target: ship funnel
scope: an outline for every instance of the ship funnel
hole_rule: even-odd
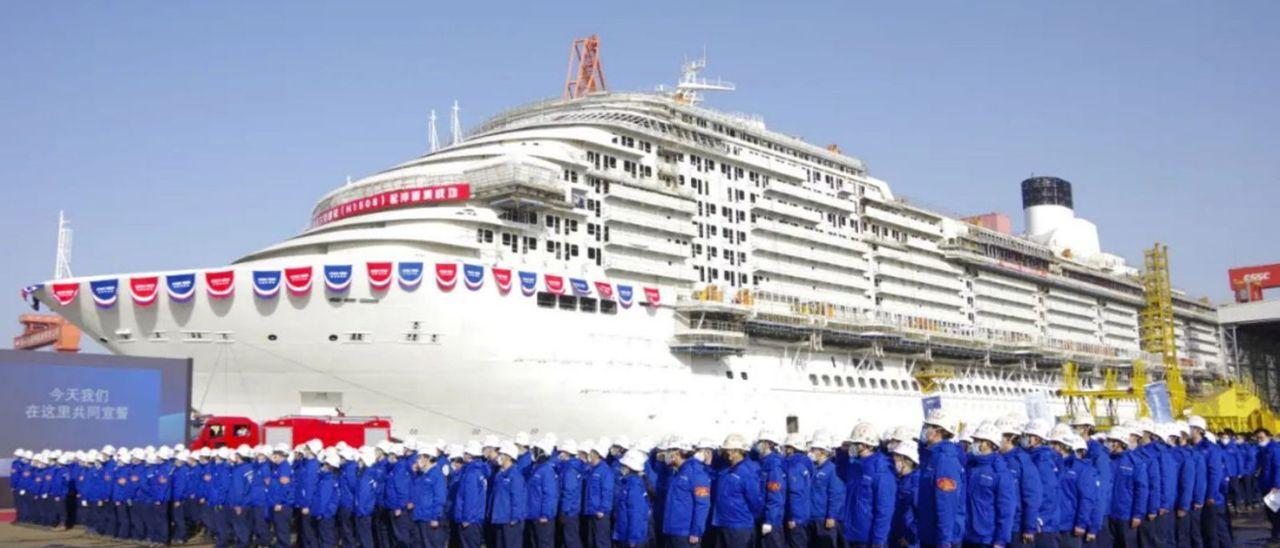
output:
[[[1042,235],[1057,229],[1074,218],[1073,200],[1071,183],[1058,177],[1032,177],[1022,181],[1021,185],[1026,235],[1031,236]]]

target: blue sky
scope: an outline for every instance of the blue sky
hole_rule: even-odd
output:
[[[16,290],[52,275],[57,210],[67,209],[76,230],[73,268],[78,275],[221,265],[302,229],[316,199],[349,176],[365,175],[417,155],[425,148],[427,110],[436,108],[447,123],[447,107],[458,98],[466,127],[501,109],[560,93],[570,39],[596,32],[602,36],[606,78],[612,89],[641,90],[676,80],[681,59],[707,49],[713,75],[737,82],[740,91],[711,98],[710,107],[762,113],[771,127],[860,157],[898,193],[952,213],[1004,211],[1021,224],[1018,182],[1032,173],[1058,175],[1073,181],[1078,213],[1098,223],[1104,248],[1135,261],[1154,240],[1170,244],[1175,285],[1219,301],[1228,300],[1227,267],[1280,261],[1274,218],[1280,195],[1280,2],[1243,1],[1226,3],[1076,2],[806,3],[804,8],[736,2],[549,4],[302,2],[130,3],[0,3],[0,200],[1,272],[0,316],[12,318],[23,309]]]

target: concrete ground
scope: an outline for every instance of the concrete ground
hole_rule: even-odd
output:
[[[0,546],[29,548],[44,547],[114,547],[143,546],[135,543],[118,542],[108,539],[87,537],[80,528],[69,531],[52,531],[28,525],[17,525],[10,523],[0,523]],[[1264,517],[1260,511],[1251,511],[1238,516],[1235,524],[1236,546],[1244,546],[1280,548],[1280,543],[1267,543],[1269,528]],[[212,542],[204,542],[199,539],[185,546],[212,546]]]

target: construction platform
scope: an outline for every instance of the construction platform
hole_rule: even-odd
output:
[[[1221,324],[1225,345],[1239,374],[1250,380],[1255,387],[1260,398],[1273,409],[1280,409],[1280,299],[1222,305],[1218,310],[1218,320]]]

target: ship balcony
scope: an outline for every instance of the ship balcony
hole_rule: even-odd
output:
[[[621,223],[652,231],[662,232],[684,236],[692,237],[697,234],[696,228],[693,224],[690,217],[682,215],[672,216],[646,212],[627,208],[611,207],[604,216],[605,222]]]
[[[858,203],[817,191],[800,184],[793,184],[777,181],[771,181],[765,190],[766,194],[785,196],[830,209],[851,213],[857,213]]]
[[[772,215],[776,215],[797,221],[805,224],[808,226],[814,226],[820,223],[822,219],[821,213],[795,205],[766,198],[758,200],[751,206],[753,211],[761,212]]]
[[[922,221],[884,209],[878,207],[873,203],[864,209],[864,216],[891,225],[930,235],[941,237],[942,233],[940,226]]]
[[[607,254],[603,262],[603,267],[608,271],[619,271],[650,276],[682,282],[692,282],[696,280],[693,270],[686,265],[684,260],[674,261],[663,261],[623,256],[615,254]]]
[[[733,303],[727,303],[717,300],[707,300],[680,296],[674,306],[676,313],[686,317],[702,316],[703,317],[710,316],[744,318],[750,315],[752,311],[751,307],[745,305]]]
[[[839,248],[846,249],[860,254],[870,252],[869,246],[860,241],[829,234],[821,230],[792,225],[766,218],[759,218],[751,227],[752,232],[765,232]]]
[[[692,216],[696,211],[696,203],[682,191],[673,195],[673,191],[650,190],[643,188],[639,188],[625,184],[611,184],[608,193],[603,197],[607,200],[622,200],[657,208],[672,210]]]
[[[560,179],[559,174],[545,167],[514,161],[464,171],[463,176],[471,185],[473,200],[486,202],[493,206],[538,205],[548,205],[562,207],[572,207],[567,196],[568,184]]]
[[[605,244],[606,248],[620,247],[643,253],[654,254],[681,259],[689,255],[688,247],[667,241],[657,237],[621,231],[612,231],[609,242]]]

